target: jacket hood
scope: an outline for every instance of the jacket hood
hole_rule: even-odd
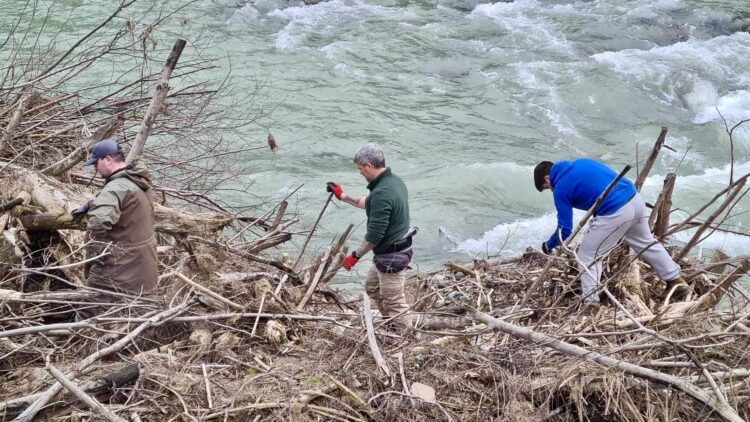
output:
[[[563,160],[555,162],[550,171],[550,183],[552,186],[554,188],[558,181],[571,169],[573,165],[573,161]]]
[[[140,188],[145,191],[149,190],[151,187],[151,178],[149,172],[145,167],[130,165],[112,174],[106,179],[106,183],[117,178],[128,178]]]

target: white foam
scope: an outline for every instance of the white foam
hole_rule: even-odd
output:
[[[717,96],[709,98],[702,104],[703,108],[695,117],[693,121],[698,124],[702,124],[721,120],[720,112],[731,126],[735,123],[750,118],[750,91],[746,90],[732,91],[726,95],[719,97]]]
[[[720,232],[715,232],[700,242],[699,247],[690,252],[697,254],[700,248],[713,250],[720,249],[724,252],[732,256],[746,254],[750,246],[750,237],[745,236],[732,233]],[[685,243],[693,237],[695,230],[689,230],[680,232],[672,236],[672,239]]]
[[[730,171],[730,165],[728,164],[720,168],[706,168],[701,174],[687,175],[678,175],[675,185],[677,189],[689,189],[701,192],[713,192],[717,185],[725,185],[728,183]],[[657,187],[661,188],[665,175],[655,174],[647,177],[644,183],[644,188],[649,187]],[[743,163],[739,163],[734,166],[734,174],[735,178],[741,176],[750,172],[750,161]]]
[[[718,91],[712,83],[703,79],[699,79],[694,82],[692,90],[684,96],[685,103],[692,111],[697,112],[704,110],[707,107],[713,107],[717,104],[719,97]]]
[[[699,105],[701,101],[711,100],[702,97],[711,90],[704,80],[696,79],[695,75],[706,75],[716,79],[724,86],[747,86],[750,82],[750,72],[732,70],[737,68],[746,69],[750,63],[750,34],[739,32],[728,36],[721,36],[705,40],[694,39],[665,46],[657,47],[647,50],[630,49],[598,53],[591,56],[596,62],[611,66],[615,72],[634,77],[651,86],[665,85],[671,89],[664,92],[672,100],[677,100],[679,96],[677,91],[680,86],[690,83],[699,88],[697,92],[694,88],[693,97],[687,101]],[[743,63],[747,65],[737,67]]]
[[[540,12],[545,6],[535,0],[518,0],[511,2],[486,3],[477,5],[468,16],[469,19],[477,19],[483,17],[489,18],[508,32],[516,44],[517,48],[532,47],[536,50],[544,50],[550,52],[570,52],[574,50],[563,33],[557,29],[553,23],[545,19]]]
[[[576,138],[582,138],[570,120],[559,110],[569,109],[569,105],[564,103],[560,98],[557,90],[561,83],[556,79],[561,77],[560,72],[560,64],[546,61],[534,61],[523,63],[516,63],[511,66],[516,68],[519,82],[530,91],[544,97],[542,101],[535,101],[530,95],[526,99],[528,107],[536,108],[546,116],[550,124],[557,129],[560,134],[566,135]],[[537,76],[538,74],[544,76],[554,75],[552,82],[547,82],[542,78]],[[570,69],[563,77],[575,77],[574,70]],[[579,149],[575,145],[567,144],[565,145],[575,151]],[[561,138],[555,141],[565,143]]]
[[[495,171],[499,169],[507,172],[527,175],[533,172],[534,166],[521,165],[514,162],[491,162],[487,163],[475,162],[476,163],[464,164],[458,164],[457,167],[462,167],[477,170],[491,169]]]
[[[515,253],[524,251],[527,246],[539,248],[541,243],[549,239],[557,226],[557,218],[556,213],[549,213],[539,217],[520,220],[508,223],[501,223],[484,233],[481,237],[462,241],[454,248],[452,252],[464,252],[472,255],[485,254],[496,254],[501,251]],[[574,209],[574,227],[585,213]]]
[[[377,5],[366,4],[362,1],[331,0],[308,6],[303,5],[274,10],[268,13],[268,16],[288,22],[284,28],[278,32],[275,45],[279,49],[293,49],[301,46],[310,33],[334,34],[340,31],[342,26],[352,22],[361,22],[375,15],[378,19],[403,20],[411,20],[417,18],[413,11]]]

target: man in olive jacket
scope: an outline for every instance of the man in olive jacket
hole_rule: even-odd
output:
[[[87,214],[86,251],[87,258],[101,257],[90,262],[86,271],[87,285],[101,289],[136,295],[148,293],[156,286],[158,270],[154,224],[154,209],[148,169],[126,165],[122,151],[114,140],[109,139],[101,141],[94,146],[91,157],[83,165],[95,165],[98,173],[106,179],[102,189],[93,200],[73,211],[74,215]]]
[[[345,194],[341,185],[331,182],[327,184],[328,191],[334,193],[337,199],[359,208],[365,208],[367,216],[367,232],[365,238],[357,249],[344,259],[343,265],[348,271],[363,256],[371,250],[375,256],[365,281],[365,290],[373,300],[383,316],[387,318],[394,318],[395,325],[402,329],[410,327],[410,319],[406,314],[409,308],[404,292],[405,273],[412,256],[412,244],[411,237],[416,232],[409,229],[410,221],[407,189],[403,181],[386,167],[382,149],[374,144],[366,144],[355,153],[354,161],[360,173],[367,180],[370,193],[367,197],[358,197]]]

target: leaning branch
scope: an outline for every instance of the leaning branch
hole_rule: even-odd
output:
[[[162,105],[169,88],[169,79],[186,44],[186,40],[178,39],[175,43],[162,69],[161,74],[157,83],[148,108],[145,114],[134,140],[131,150],[127,156],[126,163],[129,164],[139,160],[147,137],[148,137],[156,117],[163,109]]]

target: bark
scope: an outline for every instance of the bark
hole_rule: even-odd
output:
[[[658,238],[662,238],[664,237],[669,225],[669,220],[672,204],[672,196],[676,179],[676,173],[668,173],[664,181],[664,187],[657,200],[649,218],[649,224],[652,228],[654,235]]]
[[[59,381],[63,386],[87,405],[94,412],[110,422],[124,422],[124,419],[122,419],[116,415],[110,410],[106,408],[98,401],[84,392],[80,387],[70,380],[58,369],[53,365],[49,365],[47,369],[53,377]]]
[[[643,167],[637,177],[635,184],[636,189],[640,191],[644,182],[648,175],[665,141],[666,135],[668,130],[666,127],[662,127],[659,135]]]
[[[169,79],[186,44],[186,40],[178,39],[175,43],[163,67],[148,108],[145,114],[135,138],[131,150],[127,156],[126,163],[130,164],[139,160],[146,140],[149,135],[154,122],[158,114],[162,111],[164,98],[166,97],[169,87]]]
[[[0,139],[0,156],[6,155],[10,142],[13,138],[15,136],[18,125],[22,119],[25,108],[27,97],[22,97],[19,102],[7,126],[5,127],[3,135]]]
[[[183,236],[199,232],[214,233],[221,230],[233,221],[233,217],[229,214],[215,213],[190,213],[172,209],[157,204],[155,208],[156,219],[155,226],[157,232],[178,236]],[[33,215],[29,214],[20,216],[20,220],[24,227],[29,231],[74,230],[85,230],[85,220],[81,218],[75,218],[69,213],[44,213]]]
[[[168,309],[152,317],[118,341],[113,344],[90,355],[75,365],[73,369],[64,376],[69,379],[78,377],[89,366],[100,359],[122,349],[129,344],[142,332],[149,327],[159,325],[166,320],[185,311],[187,304]],[[34,418],[63,387],[59,382],[54,384],[43,393],[20,415],[15,420],[18,422],[31,422]]]

